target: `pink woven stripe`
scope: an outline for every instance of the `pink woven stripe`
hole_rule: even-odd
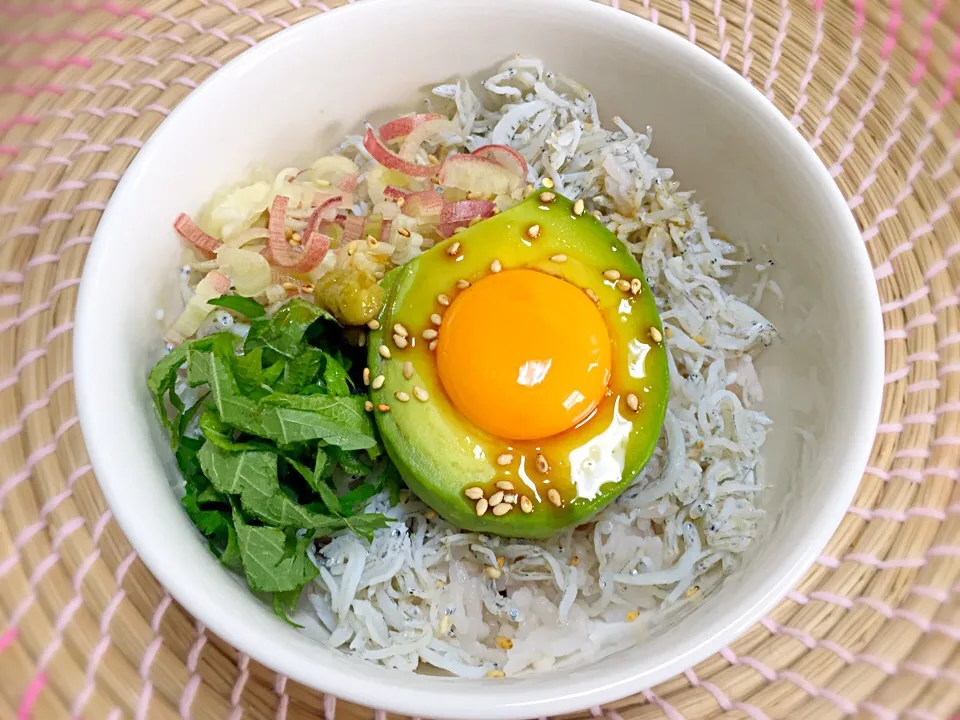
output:
[[[689,668],[684,674],[693,687],[701,688],[709,693],[725,712],[738,711],[743,712],[755,720],[771,720],[768,716],[759,709],[752,705],[733,701],[716,685],[710,682],[699,679],[694,670]],[[647,697],[647,691],[644,695],[656,704],[655,696]],[[683,716],[677,712],[676,718],[683,720]],[[667,715],[672,719],[674,716]]]
[[[892,677],[902,672],[911,672],[922,676],[930,680],[945,680],[951,682],[960,683],[960,672],[946,668],[942,668],[909,661],[901,663],[889,660],[867,653],[852,653],[846,647],[830,640],[818,639],[803,630],[783,625],[770,618],[763,618],[760,623],[773,633],[786,635],[800,641],[809,649],[825,650],[836,655],[849,665],[860,663],[869,665]],[[739,662],[754,667],[768,680],[776,679],[769,673],[776,672],[765,666],[757,659],[744,656],[739,658]],[[731,650],[720,652],[732,654]]]
[[[280,698],[275,716],[276,720],[285,720],[288,711],[289,697],[286,692],[287,676],[278,673],[275,677],[274,686],[274,692],[280,696]]]
[[[12,626],[5,631],[0,637],[0,653],[7,649],[17,638],[19,634],[19,630],[16,626]]]
[[[787,597],[801,605],[805,605],[813,601],[819,601],[838,606],[848,610],[861,606],[869,607],[889,619],[903,620],[917,626],[925,633],[934,632],[943,634],[956,641],[960,641],[960,627],[931,621],[916,613],[898,608],[894,608],[888,604],[875,598],[861,597],[852,599],[824,591],[815,591],[805,595],[796,590],[789,592]]]
[[[18,720],[33,720],[33,708],[39,695],[46,685],[46,675],[43,673],[38,673],[33,679],[25,691],[18,710]]]
[[[840,94],[849,82],[855,70],[859,64],[859,55],[863,41],[860,36],[860,29],[855,26],[853,42],[851,48],[851,58],[832,90],[831,95],[824,107],[824,116],[818,125],[810,142],[811,147],[815,149],[822,143],[822,137],[832,122],[832,113],[840,100]]]
[[[60,42],[69,42],[88,43],[99,38],[104,38],[116,40],[124,40],[126,35],[118,31],[110,29],[105,29],[92,33],[84,33],[73,30],[67,30],[52,34],[40,33],[31,33],[15,34],[0,32],[0,44],[18,46],[34,43],[44,45],[48,45]]]
[[[148,20],[152,17],[150,13],[141,7],[125,8],[110,0],[100,2],[88,3],[75,2],[57,3],[44,2],[12,4],[8,3],[0,4],[0,14],[10,17],[21,18],[36,14],[46,17],[52,17],[60,13],[67,12],[79,14],[87,14],[99,11],[105,12],[118,17],[137,17],[141,19]]]

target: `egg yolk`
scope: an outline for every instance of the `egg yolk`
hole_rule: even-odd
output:
[[[529,440],[548,437],[569,429],[590,415],[603,397],[611,376],[611,343],[607,327],[597,306],[581,289],[565,281],[534,270],[516,269],[488,275],[459,294],[444,314],[437,350],[438,375],[445,391],[457,409],[479,428],[504,439]]]

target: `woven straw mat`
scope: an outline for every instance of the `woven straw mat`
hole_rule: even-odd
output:
[[[886,334],[886,394],[873,453],[853,506],[819,560],[788,598],[729,648],[655,689],[579,716],[634,720],[649,718],[945,718],[960,710],[960,272],[960,105],[953,96],[960,77],[960,0],[830,0],[621,0],[619,8],[670,28],[717,56],[760,88],[799,129],[832,173],[859,222],[880,289]],[[322,696],[264,668],[209,633],[172,600],[133,552],[105,504],[85,452],[73,400],[71,348],[76,291],[91,237],[121,175],[143,143],[181,100],[222,64],[273,33],[329,9],[319,2],[303,0],[149,0],[144,2],[0,0],[0,643],[0,718],[384,718],[384,714]]]

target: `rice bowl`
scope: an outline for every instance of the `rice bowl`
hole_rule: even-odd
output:
[[[625,627],[640,629],[646,626],[646,611],[653,611],[665,601],[681,605],[693,605],[682,621],[687,623],[697,610],[696,604],[711,602],[712,597],[690,603],[699,592],[709,596],[712,584],[720,577],[719,569],[725,561],[728,566],[736,564],[739,555],[748,545],[751,538],[766,526],[761,519],[763,508],[770,507],[768,499],[756,507],[753,501],[764,481],[751,471],[764,468],[760,448],[766,433],[767,417],[753,407],[742,409],[741,426],[746,423],[733,448],[722,442],[726,452],[734,454],[716,460],[726,459],[738,468],[750,468],[749,478],[737,473],[734,496],[738,502],[736,510],[739,519],[735,532],[725,531],[714,536],[714,563],[707,567],[695,567],[702,551],[710,549],[709,538],[695,554],[682,552],[696,543],[691,536],[670,548],[670,539],[683,538],[682,524],[690,515],[700,498],[692,493],[692,488],[703,486],[696,470],[689,466],[690,477],[682,478],[683,470],[675,469],[687,465],[686,458],[671,457],[669,441],[671,433],[684,435],[682,442],[684,453],[700,441],[708,448],[711,439],[730,439],[729,427],[717,434],[715,426],[701,424],[693,409],[702,398],[721,394],[736,381],[735,393],[738,402],[758,403],[761,411],[767,408],[758,395],[761,386],[753,372],[752,363],[737,361],[735,372],[725,361],[738,350],[725,347],[719,350],[714,343],[719,339],[732,337],[742,330],[738,341],[742,350],[774,338],[773,326],[760,315],[749,314],[754,293],[767,294],[775,307],[778,303],[776,295],[778,288],[768,277],[769,269],[765,261],[779,256],[773,250],[767,257],[760,254],[760,241],[748,237],[752,254],[742,254],[735,259],[742,261],[749,257],[749,292],[738,290],[736,294],[748,301],[736,305],[739,318],[720,328],[715,337],[704,336],[702,344],[685,328],[702,325],[698,320],[709,312],[705,309],[693,311],[683,305],[684,295],[666,279],[666,253],[660,254],[652,250],[645,255],[641,250],[644,272],[662,303],[659,309],[673,336],[666,339],[674,369],[705,368],[704,382],[693,380],[688,387],[681,383],[673,387],[665,438],[639,483],[601,516],[601,522],[610,522],[613,528],[625,526],[630,514],[636,533],[627,541],[623,535],[617,535],[617,544],[602,536],[612,534],[599,531],[601,552],[597,554],[594,538],[573,531],[560,550],[560,542],[550,547],[549,560],[546,551],[539,561],[527,560],[530,578],[522,582],[511,575],[511,570],[518,575],[525,572],[523,564],[518,571],[509,560],[530,551],[527,544],[523,552],[506,541],[476,550],[471,549],[469,539],[450,554],[448,547],[452,541],[442,539],[456,534],[441,522],[426,519],[427,509],[411,500],[395,507],[373,506],[399,521],[387,531],[379,531],[370,551],[347,535],[324,546],[319,555],[320,565],[326,565],[337,588],[343,589],[343,578],[349,566],[352,576],[367,563],[367,578],[375,578],[376,562],[396,561],[397,554],[405,561],[406,548],[422,548],[430,552],[431,546],[446,557],[445,565],[434,580],[445,577],[446,589],[418,587],[429,608],[432,622],[424,623],[432,628],[441,628],[446,608],[454,607],[448,629],[454,629],[459,641],[465,643],[477,642],[465,650],[431,634],[425,658],[417,649],[416,659],[465,675],[475,674],[479,668],[485,674],[494,662],[509,668],[507,674],[532,669],[563,668],[565,660],[575,666],[588,659],[565,650],[561,641],[565,639],[568,647],[588,653],[590,659],[596,659],[609,650],[620,649],[617,643],[605,645],[596,633],[598,625],[609,626],[616,635]],[[353,597],[346,593],[335,599],[331,583],[320,580],[309,587],[296,619],[305,624],[312,613],[321,619],[313,628],[319,638],[326,636],[326,642],[341,627],[345,628],[332,644],[349,644],[360,637],[359,647],[365,650],[372,648],[366,641],[381,629],[375,616],[362,609],[358,615],[354,607],[365,608],[363,604],[349,603],[344,620],[336,617],[343,609],[342,598]],[[455,592],[461,596],[482,597],[485,590],[470,586],[479,574],[477,569],[499,565],[498,557],[503,557],[509,570],[498,579],[516,607],[504,608],[507,614],[514,609],[531,617],[533,622],[498,625],[494,613],[473,627],[468,616],[477,614],[464,612],[464,617],[457,617],[463,603],[456,602],[442,592]],[[655,491],[650,499],[643,494],[650,486],[651,480],[669,477],[670,488],[678,490],[684,498],[675,497],[653,517],[663,519],[664,528],[672,518],[684,517],[663,534],[668,542],[663,542],[647,528],[641,528],[636,524],[637,511],[650,509],[651,500],[660,500]],[[729,269],[707,270],[698,262],[691,261],[689,267],[683,267],[684,258],[680,258],[676,283],[709,283],[704,278],[725,279]],[[412,651],[403,652],[402,637],[391,638],[388,628],[387,643],[378,647],[391,652],[383,656],[369,658],[398,667],[410,668],[415,659]],[[739,249],[733,244],[715,240],[709,234],[706,241],[697,240],[692,255],[716,249],[719,257],[709,257],[722,263]],[[647,134],[620,128],[617,142],[629,142],[640,158],[649,163]],[[601,574],[599,570],[601,556],[606,564],[605,572],[621,576],[607,586],[621,589],[609,591],[604,608],[595,608],[598,600],[604,602],[600,587]],[[668,575],[653,576],[661,582],[655,586],[635,585],[629,580],[649,572],[664,572]],[[695,211],[683,219],[693,227],[700,223],[706,232],[706,221]],[[669,221],[668,216],[657,218],[644,227],[643,246],[649,248],[648,230],[658,222]],[[606,219],[619,229],[637,219],[623,215],[623,221],[614,219],[609,212]],[[561,190],[571,191],[575,184],[565,182],[562,171],[553,180]],[[507,651],[494,642],[500,636],[514,641],[513,649]],[[562,610],[566,612],[567,628],[576,632],[557,633]],[[734,241],[739,243],[738,228],[719,223]],[[379,595],[375,583],[368,597],[357,598],[372,605]],[[735,299],[731,293],[714,298],[721,306]],[[650,565],[638,567],[639,559],[631,564],[639,552],[650,560]],[[641,616],[630,621],[626,616],[634,609]],[[715,477],[719,484],[726,484],[735,478]],[[781,270],[772,275],[774,282],[782,283]],[[540,166],[535,180],[548,176]],[[665,210],[658,198],[657,207],[650,207],[653,212]],[[791,299],[795,296],[785,284],[784,295]],[[524,591],[524,585],[537,587],[540,592]],[[661,182],[672,182],[672,177],[660,175]],[[460,578],[464,579],[459,586],[448,581]],[[673,474],[665,475],[664,468],[675,468]],[[626,238],[640,227],[624,231]],[[526,647],[535,647],[535,652],[520,652]],[[177,211],[191,207],[180,202]],[[571,598],[570,587],[577,587],[577,593]],[[555,578],[554,563],[559,571],[559,581]],[[710,367],[718,360],[722,361],[711,372]],[[694,585],[698,585],[697,591],[686,595]],[[731,505],[724,518],[729,518],[733,510]],[[200,198],[195,195],[193,201],[195,209]],[[777,328],[783,331],[783,322],[777,321]],[[777,418],[775,428],[781,428],[781,420]],[[689,198],[686,206],[682,212],[690,211]],[[477,134],[478,138],[489,140],[489,136]],[[399,537],[394,536],[393,530],[401,530]],[[374,607],[382,617],[384,609]],[[758,375],[763,378],[763,362]],[[624,592],[630,600],[622,602]],[[208,186],[206,196],[215,188]],[[698,182],[690,186],[700,190]],[[482,579],[483,587],[492,587]],[[604,177],[611,177],[612,173],[604,172]],[[222,177],[217,186],[229,178]],[[728,588],[717,590],[718,596]],[[411,621],[404,618],[404,624],[409,625]],[[764,266],[758,273],[756,265]],[[676,195],[677,187],[669,190]],[[775,515],[780,509],[774,504]],[[550,648],[551,640],[558,644]],[[463,708],[456,711],[462,717]],[[648,184],[642,191],[647,195]],[[626,113],[629,122],[634,119]],[[590,628],[590,622],[599,624]],[[514,666],[508,666],[515,657]],[[780,261],[777,268],[785,267]],[[341,558],[349,561],[337,563]],[[638,569],[636,576],[630,572]]]

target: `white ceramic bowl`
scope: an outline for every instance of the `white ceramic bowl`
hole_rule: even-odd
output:
[[[665,680],[722,648],[774,606],[815,559],[842,518],[867,460],[879,414],[883,360],[881,314],[871,266],[844,200],[815,154],[774,107],[729,68],[679,37],[622,12],[579,0],[371,0],[297,25],[245,52],[193,92],[157,130],[125,174],[100,224],[83,276],[76,325],[76,385],[82,427],[97,476],[119,523],[149,568],[180,602],[212,631],[269,667],[307,685],[350,700],[407,715],[486,720],[554,715],[617,699]],[[764,407],[776,423],[764,453],[772,486],[764,499],[771,525],[742,568],[694,610],[655,632],[639,646],[587,667],[496,682],[477,681],[403,674],[333,653],[279,621],[210,555],[169,488],[176,469],[146,392],[145,376],[161,351],[156,309],[175,309],[180,248],[170,224],[180,211],[194,212],[216,188],[241,176],[253,161],[277,168],[308,163],[367,118],[383,118],[388,110],[416,109],[431,84],[490,69],[516,52],[534,56],[592,89],[607,120],[616,113],[633,125],[654,127],[653,151],[702,202],[715,228],[749,245],[756,260],[776,260],[774,275],[787,297],[786,309],[768,308],[784,339],[763,355],[758,368],[767,393]],[[804,451],[798,427],[807,429],[817,445]]]

